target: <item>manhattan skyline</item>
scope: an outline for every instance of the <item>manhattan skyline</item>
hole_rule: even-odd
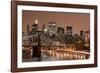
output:
[[[27,28],[26,27],[28,23],[30,27],[29,28],[31,29],[29,29],[31,32],[32,24],[34,23],[34,19],[38,19],[38,24],[40,32],[42,29],[42,25],[45,25],[47,28],[48,23],[52,21],[55,22],[56,22],[57,26],[62,27],[63,27],[65,30],[67,26],[71,26],[75,28],[73,28],[73,33],[78,34],[79,34],[81,30],[85,31],[90,29],[90,15],[87,13],[75,13],[61,12],[55,12],[41,11],[29,11],[23,10],[22,13],[22,27],[23,25],[22,31],[24,32],[28,31],[26,30]],[[66,30],[65,31],[66,33]]]

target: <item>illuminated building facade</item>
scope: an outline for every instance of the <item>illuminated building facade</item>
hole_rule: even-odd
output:
[[[49,22],[48,25],[48,29],[47,27],[48,31],[49,35],[50,33],[50,36],[56,36],[57,34],[57,26],[56,22]]]
[[[66,29],[67,35],[72,35],[73,33],[72,26],[67,26]]]
[[[32,33],[34,34],[38,29],[38,20],[36,18],[32,26]]]
[[[64,28],[60,27],[58,27],[57,30],[57,34],[64,34]]]

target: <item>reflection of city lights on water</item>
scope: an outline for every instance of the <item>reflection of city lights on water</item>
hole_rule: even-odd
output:
[[[88,52],[78,51],[73,50],[75,49],[67,48],[66,50],[66,47],[50,47],[52,48],[46,47],[41,47],[41,54],[42,58],[49,58],[53,60],[75,60],[86,59],[86,56],[89,56],[89,53]]]
[[[85,59],[85,55],[84,54],[83,59]]]
[[[56,47],[57,50],[54,49],[56,48],[48,49],[45,47],[46,48],[42,47],[41,50],[41,57],[44,59],[49,59],[49,58],[53,60],[81,60],[82,59],[83,60],[87,58],[87,56],[90,56],[86,54],[89,54],[87,53],[82,52],[78,51],[74,51],[65,49],[58,49],[60,48]],[[31,57],[33,53],[33,49],[29,47],[24,47],[22,48],[26,50],[25,51],[29,50],[30,52]]]
[[[65,52],[63,55],[64,56],[66,56]]]
[[[81,59],[84,57],[81,55],[80,58]]]
[[[31,57],[33,53],[32,51],[33,51],[31,48]]]
[[[72,53],[68,51],[69,52],[62,52],[61,50],[55,51],[57,50],[42,50],[41,49],[42,53],[41,55],[46,56],[50,57],[49,56],[56,58],[54,59],[65,60],[70,59],[68,60],[77,59],[86,59],[84,54],[79,54],[75,52],[74,54],[72,51]],[[58,51],[59,51],[59,52],[58,53]]]
[[[57,55],[55,56],[60,57],[60,54],[58,53],[55,54]]]

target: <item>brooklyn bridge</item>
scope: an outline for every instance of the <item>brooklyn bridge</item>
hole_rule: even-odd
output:
[[[48,46],[40,46],[42,47],[38,47],[39,48],[41,48],[37,50],[37,48],[37,46],[36,48],[35,46],[33,51],[33,49],[29,47],[29,49],[25,50],[25,49],[24,47],[25,52],[22,54],[24,54],[23,57],[23,62],[39,61],[50,61],[65,60],[81,60],[88,59],[90,55],[90,53],[86,51],[78,51],[73,49],[75,48],[72,49],[65,46],[50,46],[52,47]],[[35,47],[36,49],[35,51]]]

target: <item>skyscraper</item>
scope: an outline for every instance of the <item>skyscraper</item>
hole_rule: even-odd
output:
[[[32,31],[33,33],[37,31],[38,29],[38,20],[36,18],[32,26]]]
[[[66,39],[66,44],[72,44],[73,42],[73,38],[72,33],[73,35],[72,26],[67,26],[66,29],[67,34]]]
[[[64,28],[62,27],[58,27],[57,30],[57,34],[64,34]]]
[[[57,29],[56,22],[49,22],[48,25],[48,31],[51,37],[52,36],[56,36],[57,32]]]
[[[85,40],[87,43],[90,38],[90,32],[89,31],[85,31]]]
[[[85,39],[85,35],[84,31],[81,30],[80,32],[80,36],[82,39],[83,41]]]
[[[89,50],[90,52],[90,31],[85,31],[85,40],[84,38],[85,42],[84,45],[86,50]]]
[[[72,35],[73,34],[72,30],[72,26],[67,26],[66,29],[67,35]]]
[[[29,35],[29,24],[27,24],[27,35]]]

